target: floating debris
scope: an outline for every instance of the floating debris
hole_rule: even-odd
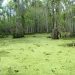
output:
[[[43,54],[47,55],[51,55],[51,53],[43,52]]]
[[[14,72],[18,73],[20,71],[18,70],[14,70]]]

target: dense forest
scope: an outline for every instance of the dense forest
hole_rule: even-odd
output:
[[[8,0],[8,2],[4,7],[3,2],[3,0],[0,0],[0,36],[3,37],[7,35],[13,35],[13,37],[22,37],[26,34],[42,33],[52,33],[53,37],[57,37],[54,34],[58,35],[61,34],[61,37],[71,36],[75,36],[75,1],[73,0]]]
[[[75,0],[0,0],[0,75],[75,75]]]

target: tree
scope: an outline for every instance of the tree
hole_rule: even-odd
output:
[[[20,0],[15,0],[16,13],[16,24],[15,29],[13,35],[14,38],[17,38],[24,37],[24,34],[23,23],[24,25],[23,20],[24,18],[23,15],[24,17],[23,12],[21,15],[20,9],[21,5],[20,7]]]
[[[52,11],[53,15],[51,16],[53,16],[52,21],[53,19],[53,24],[52,37],[54,39],[59,39],[59,35],[60,33],[58,27],[60,24],[60,16],[59,12],[60,8],[59,9],[60,5],[60,0],[55,1],[57,0],[52,0]]]

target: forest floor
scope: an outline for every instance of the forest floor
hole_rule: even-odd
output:
[[[24,37],[26,38],[12,39],[11,37],[7,38],[1,38],[0,41],[0,75],[75,75],[75,47],[68,47],[66,44],[71,42],[75,40],[75,39],[67,39],[53,40],[50,38],[48,38],[46,37],[50,35],[48,34],[37,34],[33,35],[28,35]]]

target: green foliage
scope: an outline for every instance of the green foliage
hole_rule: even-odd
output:
[[[0,15],[2,17],[0,23],[0,31],[1,29],[0,33],[1,35],[8,34],[13,34],[13,30],[14,30],[15,30],[15,34],[16,32],[16,30],[15,29],[12,29],[16,27],[15,26],[17,27],[16,21],[18,17],[20,18],[20,22],[22,25],[21,29],[18,29],[19,33],[18,31],[19,34],[20,30],[25,33],[27,32],[28,33],[44,32],[52,32],[52,29],[56,26],[58,27],[61,32],[69,32],[73,34],[74,32],[75,34],[75,17],[74,19],[75,15],[75,6],[74,2],[73,2],[69,0],[31,0],[33,1],[29,0],[21,0],[23,1],[15,0],[16,1],[10,0],[6,6],[7,7],[2,7],[0,4],[1,9],[0,7],[1,10]],[[2,2],[1,3],[2,5]],[[21,30],[22,29],[24,30]]]

